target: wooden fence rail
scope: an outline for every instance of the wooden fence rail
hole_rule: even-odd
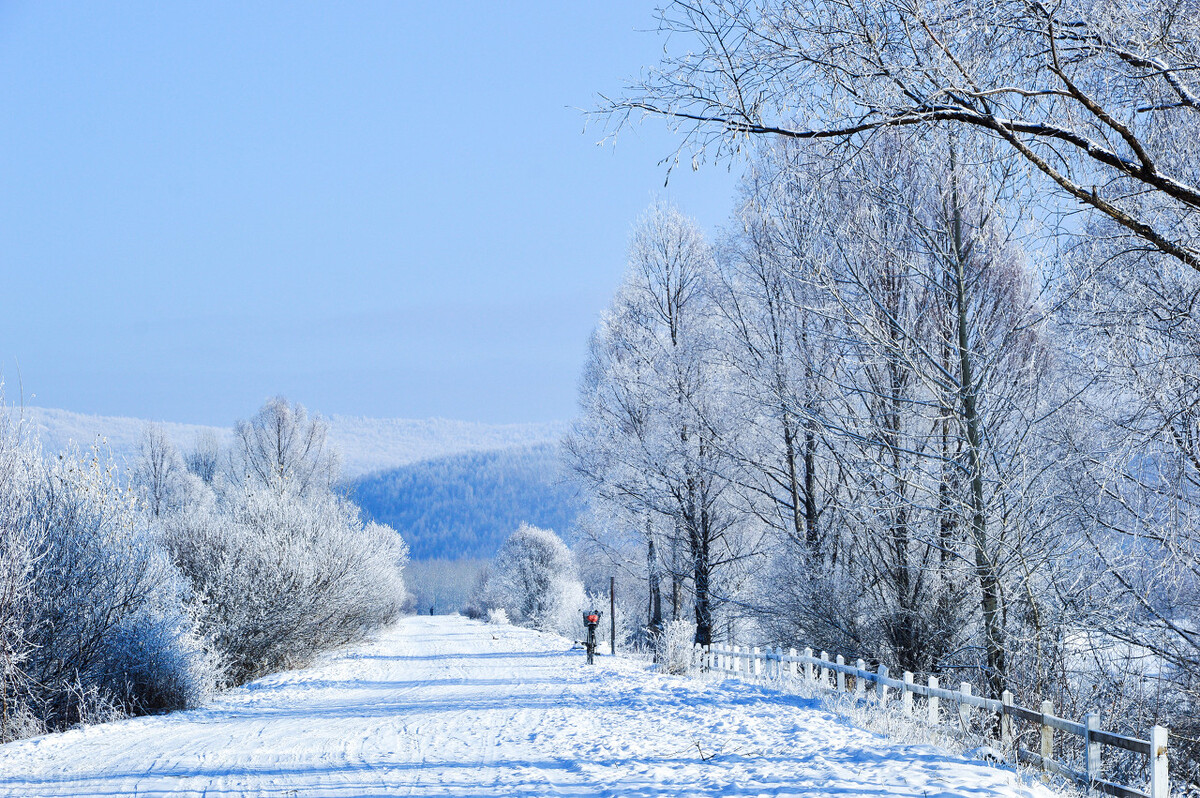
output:
[[[1009,756],[1099,792],[1123,798],[1169,798],[1170,792],[1167,753],[1168,729],[1154,725],[1148,741],[1101,730],[1099,714],[1089,713],[1081,723],[1055,716],[1051,702],[1043,701],[1038,711],[1014,705],[1012,694],[1006,690],[999,700],[973,695],[970,683],[962,682],[958,690],[942,688],[936,676],[929,676],[927,684],[917,684],[912,673],[904,672],[901,679],[892,678],[884,664],[872,672],[861,659],[851,666],[839,655],[832,661],[826,651],[815,657],[811,649],[783,651],[713,645],[708,647],[694,646],[693,666],[707,670],[736,674],[758,679],[804,679],[836,692],[848,692],[847,676],[853,679],[854,696],[865,699],[869,683],[876,703],[887,709],[892,702],[891,690],[899,691],[897,697],[901,714],[933,724],[942,723],[941,702],[957,704],[956,720],[964,732],[970,729],[971,709],[979,709],[997,716],[1001,747]],[[1101,777],[1101,755],[1104,745],[1146,757],[1148,776],[1146,790],[1105,780]],[[1085,770],[1079,771],[1054,758],[1055,731],[1082,738]],[[1039,751],[1022,749],[1014,730],[1014,721],[1024,721],[1038,728]],[[924,712],[918,713],[913,701],[914,695],[925,698]]]

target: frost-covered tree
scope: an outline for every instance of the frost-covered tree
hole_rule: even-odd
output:
[[[804,370],[820,399],[797,409],[821,430],[828,465],[840,492],[831,520],[836,531],[815,551],[798,551],[793,564],[775,563],[779,576],[806,586],[790,603],[808,604],[809,632],[826,628],[831,644],[865,653],[887,651],[889,660],[914,671],[965,665],[947,658],[955,652],[983,649],[987,660],[968,663],[987,675],[989,690],[998,694],[1011,674],[1009,628],[1017,599],[1029,596],[1030,575],[1043,569],[1047,555],[1046,419],[1052,409],[1041,388],[1048,362],[1038,334],[1042,316],[1002,201],[1006,178],[1001,160],[985,152],[965,163],[963,141],[930,133],[924,140],[881,134],[849,163],[796,158],[792,146],[770,151],[782,174],[763,188],[758,224],[777,229],[804,225],[803,236],[778,234],[757,247],[788,253],[787,242],[800,238],[808,249],[784,261],[788,277],[806,286],[805,305],[789,326],[809,338],[807,352],[836,353],[823,367]],[[792,205],[772,197],[782,190],[800,192]]]
[[[253,418],[236,424],[232,457],[235,481],[249,480],[282,493],[288,491],[301,495],[330,489],[338,477],[338,456],[327,441],[328,425],[321,417],[310,418],[306,409],[301,404],[292,404],[282,396],[268,400]]]
[[[1067,494],[1072,531],[1091,556],[1081,581],[1087,589],[1079,604],[1088,628],[1089,666],[1076,676],[1083,688],[1103,695],[1137,728],[1157,721],[1172,727],[1174,743],[1183,749],[1193,778],[1200,776],[1200,728],[1194,708],[1200,700],[1200,400],[1200,327],[1194,312],[1200,281],[1189,269],[1169,259],[1129,252],[1105,225],[1093,225],[1071,251],[1072,274],[1064,292],[1069,298],[1062,329],[1072,342],[1074,402]]]
[[[653,605],[660,569],[672,577],[672,598],[688,587],[699,644],[712,642],[716,581],[722,568],[742,556],[736,535],[739,516],[732,508],[722,440],[729,433],[729,417],[720,411],[717,386],[724,377],[720,363],[711,356],[715,320],[708,288],[713,275],[712,253],[696,225],[672,207],[660,204],[648,209],[634,229],[626,278],[594,335],[581,389],[582,416],[567,443],[571,466],[597,501],[621,504],[646,538]]]
[[[1080,0],[1055,4],[1038,0],[982,0],[968,3],[943,0],[675,0],[657,10],[661,31],[670,36],[661,62],[602,110],[619,122],[649,113],[666,117],[684,139],[681,145],[720,157],[741,151],[749,137],[839,141],[847,157],[879,130],[908,129],[919,133],[935,123],[983,132],[1015,154],[1067,204],[1092,210],[1131,240],[1130,246],[1164,253],[1194,270],[1200,269],[1200,181],[1196,153],[1200,112],[1194,75],[1200,63],[1200,19],[1191,0]]]
[[[148,423],[143,429],[137,458],[132,469],[131,483],[151,517],[158,518],[182,506],[188,500],[188,493],[191,488],[189,471],[180,453],[161,425]]]
[[[553,531],[522,524],[504,543],[490,565],[482,591],[486,605],[490,608],[503,608],[513,622],[545,631],[567,634],[577,633],[585,597],[570,550]]]
[[[187,470],[207,484],[211,485],[219,472],[221,460],[221,443],[215,434],[206,430],[198,435],[192,449],[184,457]]]

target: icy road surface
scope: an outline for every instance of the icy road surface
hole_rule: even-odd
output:
[[[895,744],[849,725],[817,704],[735,681],[709,682],[648,674],[640,663],[605,658],[593,669],[563,640],[512,627],[493,627],[456,617],[407,618],[373,642],[339,652],[311,668],[270,677],[224,695],[205,709],[118,722],[0,746],[0,796],[261,796],[305,798],[312,796],[788,796],[908,796],[928,798],[1052,795],[1008,772],[946,755],[932,747]]]

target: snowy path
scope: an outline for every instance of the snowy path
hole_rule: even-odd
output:
[[[1050,797],[1041,787],[1024,785],[1013,774],[948,756],[931,747],[899,745],[853,727],[810,702],[732,681],[712,683],[649,675],[635,662],[605,659],[589,670],[562,640],[511,627],[493,627],[453,617],[408,618],[375,641],[338,653],[312,668],[271,677],[225,695],[206,709],[130,720],[0,746],[0,796],[279,796],[572,796],[910,796],[926,798],[1013,796]]]

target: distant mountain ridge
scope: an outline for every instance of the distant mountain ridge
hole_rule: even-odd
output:
[[[326,417],[330,425],[330,440],[341,454],[343,478],[351,480],[367,474],[432,459],[465,453],[558,443],[567,430],[567,422],[511,424],[491,424],[443,419],[382,419],[334,415]],[[59,453],[73,444],[86,449],[101,438],[119,465],[135,458],[146,419],[91,415],[50,408],[26,407],[18,411],[35,429],[47,454]],[[185,451],[191,448],[201,433],[210,432],[227,444],[232,436],[232,428],[159,421],[176,446]]]
[[[513,531],[524,521],[567,535],[583,505],[561,470],[560,446],[555,443],[452,455],[402,466],[392,470],[370,474],[348,483],[350,494],[368,518],[392,526],[406,539],[413,559],[490,559]]]

